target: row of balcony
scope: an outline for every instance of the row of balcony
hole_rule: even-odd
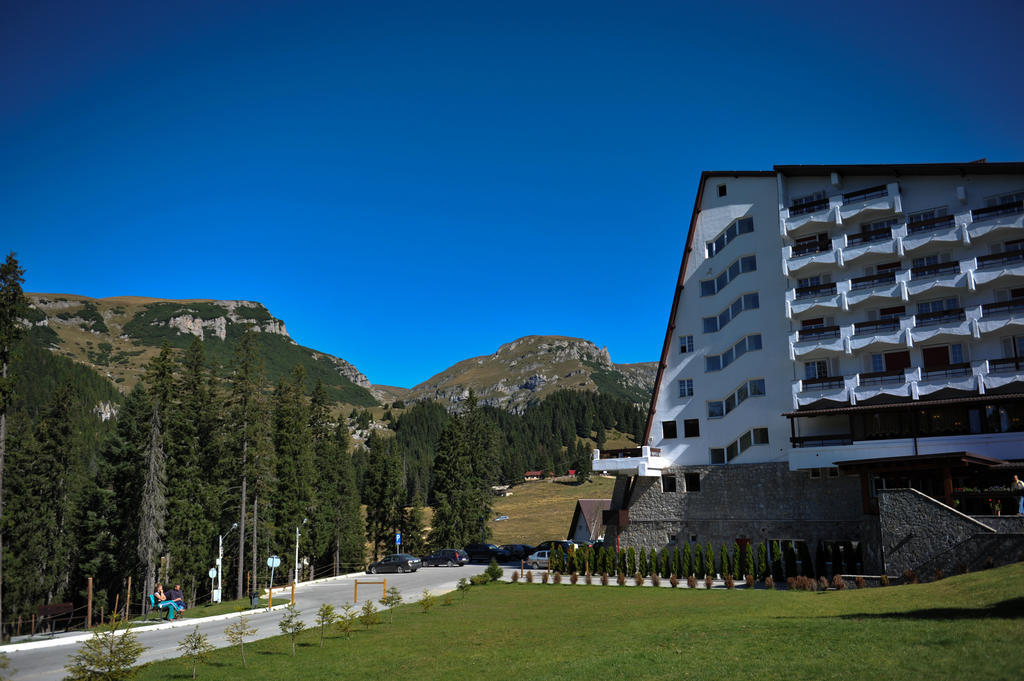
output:
[[[780,211],[784,234],[791,236],[835,225],[842,225],[852,220],[861,223],[888,216],[902,216],[904,212],[899,184],[892,182],[789,206]],[[959,226],[967,228],[967,234],[961,238],[968,239],[983,235],[993,227],[1008,220],[1015,221],[1024,211],[1024,201],[1018,200],[983,208],[965,209],[953,216],[942,216],[931,219],[909,223],[903,222],[898,227],[897,234],[901,236],[914,236]],[[867,234],[856,238],[855,242],[870,242],[883,236]]]
[[[1010,383],[1024,380],[1024,356],[1000,359],[982,360],[937,366],[917,367],[881,372],[864,372],[852,375],[811,378],[794,381],[792,386],[793,406],[795,410],[822,400],[856,405],[860,401],[884,395],[914,399],[946,389],[982,394],[989,390],[1000,388]]]
[[[965,260],[918,266],[827,283],[794,288],[786,291],[786,318],[812,311],[848,310],[864,303],[891,300],[909,301],[911,297],[930,292],[941,293],[943,289],[966,289],[971,291],[994,282],[1010,284],[1024,280],[1024,251],[1010,251],[1003,253],[979,256]]]
[[[1004,331],[1007,327],[1024,327],[1024,298],[1006,302],[992,303],[876,320],[800,329],[791,333],[789,338],[790,360],[808,360],[863,351],[881,350],[905,347],[912,348],[915,343],[969,338],[978,339],[987,334]]]
[[[783,247],[783,274],[790,276],[811,270],[846,266],[856,262],[869,262],[874,259],[904,256],[928,247],[930,251],[946,243],[950,249],[962,246],[967,247],[980,236],[1000,231],[1008,231],[1024,229],[1024,209],[1014,214],[999,214],[984,222],[956,225],[954,216],[946,216],[921,223],[908,223],[852,234],[843,234],[833,237],[822,236],[816,239]]]

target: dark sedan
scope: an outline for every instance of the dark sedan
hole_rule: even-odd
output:
[[[489,562],[492,558],[500,562],[506,561],[510,558],[507,553],[496,545],[488,543],[474,543],[466,546],[465,550],[471,562]]]
[[[470,563],[469,555],[464,550],[458,549],[443,549],[434,552],[429,555],[422,558],[422,563],[424,567],[433,566],[440,566],[457,567]]]
[[[414,572],[422,566],[422,561],[417,557],[407,554],[391,554],[378,561],[370,564],[367,569],[367,573],[372,574],[388,572],[395,572],[399,573]]]
[[[522,544],[506,544],[499,547],[508,554],[510,560],[519,561],[527,559],[529,555],[533,553],[535,549],[534,546]]]

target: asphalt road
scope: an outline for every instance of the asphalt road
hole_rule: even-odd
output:
[[[355,586],[358,579],[360,603],[370,599],[376,602],[382,596],[382,587],[378,585],[363,585],[367,581],[387,581],[387,587],[397,587],[406,603],[418,600],[425,588],[435,595],[454,590],[459,579],[483,572],[487,565],[473,564],[454,568],[422,568],[415,573],[403,574],[368,575],[362,573],[298,584],[295,591],[296,604],[307,627],[314,626],[315,615],[321,604],[328,603],[338,607],[347,603],[355,604]],[[15,672],[11,678],[15,681],[52,681],[64,679],[66,665],[87,635],[59,636],[45,641],[4,646]],[[237,614],[190,620],[185,612],[185,619],[137,629],[138,641],[147,648],[140,658],[139,663],[178,657],[177,645],[198,623],[200,632],[207,635],[210,643],[218,648],[229,645],[223,631]],[[280,635],[278,624],[284,607],[290,596],[290,590],[274,591],[274,610],[260,609],[246,612],[250,626],[259,629],[252,640]],[[507,565],[506,572],[515,568]]]

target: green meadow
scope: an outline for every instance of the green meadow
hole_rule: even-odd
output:
[[[218,650],[199,671],[199,679],[379,679],[383,678],[524,680],[529,679],[781,679],[792,680],[851,679],[1019,679],[1024,670],[1020,647],[1024,637],[1024,563],[926,584],[825,592],[665,588],[593,585],[497,583],[472,588],[464,599],[457,594],[425,613],[414,604],[399,606],[390,625],[385,615],[369,630],[357,625],[349,639],[332,630],[321,650],[318,630],[302,632],[293,658],[289,641],[281,636],[246,644],[247,669],[243,669],[238,648]],[[191,669],[181,660],[169,660],[141,668],[140,680],[191,678]],[[410,601],[419,594],[403,594]]]

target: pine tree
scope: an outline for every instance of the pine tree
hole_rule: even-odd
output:
[[[434,465],[434,483],[433,490],[435,498],[434,513],[430,542],[434,548],[456,547],[471,543],[473,536],[470,523],[476,520],[468,517],[470,505],[466,483],[472,473],[461,420],[453,418],[441,433]]]
[[[424,535],[424,512],[422,498],[417,494],[414,498],[412,506],[405,509],[402,514],[401,529],[403,540],[402,548],[404,552],[419,556],[426,554],[426,543]]]
[[[314,462],[312,437],[310,432],[308,410],[303,393],[305,370],[300,366],[295,367],[290,380],[280,379],[275,394],[275,414],[274,447],[277,463],[277,484],[275,508],[276,545],[288,545],[293,538],[293,530],[309,517],[313,503]],[[301,556],[307,549],[308,533],[302,533],[299,551]]]
[[[155,582],[156,560],[162,549],[167,506],[165,460],[158,402],[154,401],[151,406],[152,410],[149,437],[143,456],[146,473],[142,492],[138,533],[138,557],[145,570],[144,583],[144,593],[153,593]]]
[[[371,542],[375,559],[391,545],[394,539],[394,533],[399,529],[401,521],[402,501],[400,474],[397,454],[394,450],[394,439],[372,434],[368,441],[371,451],[371,460],[365,484],[364,498],[367,508],[367,539]]]
[[[733,575],[733,568],[727,545],[723,542],[720,553],[720,573],[723,578],[729,575]]]
[[[365,559],[365,523],[361,505],[361,499],[356,480],[354,464],[350,453],[350,440],[348,430],[344,423],[339,423],[334,430],[335,448],[338,459],[339,509],[335,543],[335,553],[338,564],[347,568],[362,569]]]
[[[672,566],[672,573],[678,578],[684,578],[682,560],[680,550],[678,544],[673,547]]]
[[[693,566],[693,572],[697,578],[703,578],[705,575],[705,564],[703,556],[703,548],[698,542],[695,547]]]
[[[666,579],[672,576],[672,561],[670,555],[670,550],[666,547],[661,553],[661,576]]]
[[[638,556],[638,569],[641,575],[645,577],[649,576],[649,569],[647,553],[644,547],[641,547]]]
[[[762,542],[758,544],[757,555],[757,569],[759,578],[763,580],[767,577],[768,573],[767,551],[764,543]]]
[[[704,555],[704,568],[705,576],[715,577],[715,570],[714,551],[710,540],[706,545]]]
[[[24,297],[21,286],[24,282],[24,271],[20,266],[13,252],[9,252],[4,263],[0,268],[0,631],[2,631],[3,595],[2,589],[3,577],[3,522],[4,460],[6,452],[7,426],[7,419],[12,397],[12,392],[9,372],[12,348],[24,332],[20,320],[26,316],[27,303]]]
[[[677,576],[682,579],[688,578],[693,572],[691,564],[691,553],[689,540],[683,546],[681,561],[681,574]]]
[[[337,541],[341,520],[341,480],[343,460],[338,451],[338,442],[331,427],[328,397],[322,381],[318,380],[310,397],[309,416],[309,430],[312,441],[315,476],[310,510],[309,549],[315,560],[329,560],[337,551]]]

